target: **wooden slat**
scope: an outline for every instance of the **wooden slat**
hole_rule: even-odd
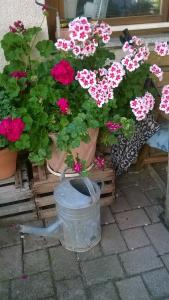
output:
[[[31,190],[27,187],[24,189],[25,188],[21,189],[23,190],[17,189],[16,190],[14,185],[10,186],[8,186],[2,187],[0,189],[0,205],[13,202],[19,201],[25,199],[31,198],[33,195]]]
[[[168,85],[169,83],[169,72],[168,71],[164,71],[163,78],[163,80],[161,81],[154,79],[156,80],[154,80],[157,87],[159,88],[165,86],[163,85]]]
[[[56,208],[49,208],[45,209],[40,209],[38,213],[39,217],[39,219],[45,219],[57,216]],[[108,196],[104,198],[102,198],[100,199],[100,203],[101,207],[110,205],[112,204],[114,200],[113,196]]]
[[[45,206],[54,205],[55,203],[53,195],[48,195],[50,196],[39,197],[35,198],[35,201],[38,208],[40,208]]]
[[[19,213],[33,210],[35,211],[35,203],[32,201],[27,201],[29,202],[25,202],[14,204],[9,206],[5,206],[0,208],[0,217],[7,216],[14,214],[15,214]]]
[[[148,165],[148,169],[150,173],[150,174],[154,180],[161,191],[161,192],[163,195],[164,196],[166,192],[166,184],[164,182],[153,167],[150,165]]]
[[[61,181],[57,182],[47,182],[47,181],[41,185],[40,184],[38,185],[33,186],[33,190],[35,193],[36,194],[41,194],[53,192],[54,189],[60,182]],[[102,193],[108,193],[112,191],[113,189],[113,184],[110,182],[111,183],[106,183],[105,181],[103,191]],[[95,178],[94,178],[92,179],[99,180]],[[112,181],[112,176],[111,179]],[[110,178],[108,179],[110,180]]]
[[[37,198],[35,198],[36,205],[38,208],[42,208],[42,207],[44,208],[46,206],[55,205],[55,201],[52,194],[48,196]],[[112,195],[106,196],[105,197],[103,193],[100,199],[100,204],[101,206],[105,206],[111,204],[113,201],[113,197]],[[108,203],[110,204],[107,204]]]
[[[168,157],[166,156],[159,156],[155,157],[149,157],[144,159],[143,164],[150,164],[154,163],[167,162],[168,161]]]
[[[169,66],[169,55],[163,56],[165,57],[160,57],[159,55],[152,51],[150,54],[148,61],[148,63],[153,64],[157,64],[157,65],[162,67],[167,66]]]
[[[42,207],[51,205],[55,204],[55,203],[54,199],[53,194],[52,195],[41,197],[35,197],[35,200],[37,207]],[[104,186],[101,196],[104,196],[104,194],[112,193],[114,191],[113,186],[111,183],[107,184],[106,182],[104,185]]]
[[[30,221],[37,220],[37,214],[34,212],[23,212],[25,213],[11,216],[5,216],[4,218],[0,218],[0,228],[3,225],[7,226],[7,224],[20,224]]]
[[[7,179],[1,180],[0,181],[0,187],[4,185],[12,184],[13,183],[14,185],[15,181],[15,177],[13,176]]]
[[[58,183],[60,183],[60,177],[52,174],[48,174],[47,180],[39,181],[36,180],[33,184],[32,188],[35,193],[40,194],[51,192]],[[92,179],[100,181],[112,180],[113,182],[115,174],[113,170],[108,168],[103,171],[101,171],[97,169],[91,170],[89,174],[89,178]]]
[[[40,210],[39,213],[39,219],[46,219],[51,218],[56,216],[56,209],[54,208],[49,208],[51,209],[44,210]]]

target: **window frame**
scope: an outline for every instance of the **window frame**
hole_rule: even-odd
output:
[[[139,16],[119,17],[105,18],[102,20],[112,26],[125,25],[137,24],[156,23],[166,22],[169,21],[169,0],[161,0],[161,5],[160,14],[158,15],[145,15]],[[47,20],[48,24],[49,37],[53,40],[55,40],[56,18],[56,11],[58,11],[61,19],[64,19],[64,1],[62,0],[45,0],[46,4],[55,8],[55,10],[50,10],[49,13]],[[169,29],[164,29],[158,28],[156,29],[151,31],[154,35],[154,33],[159,33],[169,31]],[[136,30],[137,34],[150,34],[150,33],[150,29],[145,29],[140,31]],[[119,35],[117,31],[114,35],[114,36]],[[132,33],[135,33],[135,31],[132,31]]]
[[[120,17],[104,18],[103,20],[110,24],[111,25],[122,25],[147,23],[154,23],[161,22],[165,22],[169,20],[169,0],[160,0],[162,1],[161,3],[160,14],[158,15],[146,15],[136,16]],[[53,2],[56,2],[56,6],[58,7],[59,13],[61,18],[64,18],[64,1],[58,0],[53,0]],[[50,1],[52,0],[48,0]]]

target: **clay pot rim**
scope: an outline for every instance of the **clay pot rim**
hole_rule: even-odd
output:
[[[3,147],[5,148],[0,148],[0,152],[2,153],[5,152],[3,153],[7,152],[11,152],[15,153],[17,151],[12,151],[7,147]]]

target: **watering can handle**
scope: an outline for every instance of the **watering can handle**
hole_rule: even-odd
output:
[[[92,200],[93,201],[99,197],[100,195],[100,190],[102,189],[103,185],[103,182],[101,182],[101,189],[99,187],[97,183],[96,184],[92,184],[91,180],[89,178],[85,177],[84,176],[83,180],[88,189],[89,192],[91,196]]]

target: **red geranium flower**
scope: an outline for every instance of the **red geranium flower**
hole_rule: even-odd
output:
[[[11,76],[11,77],[17,78],[15,79],[19,79],[23,77],[27,77],[27,73],[23,71],[15,71],[10,74]]]
[[[59,82],[64,85],[68,85],[71,84],[74,79],[75,72],[74,71],[74,70],[69,62],[65,60],[61,60],[59,63],[54,66],[51,70],[51,74],[55,80]]]
[[[3,119],[0,123],[0,134],[4,136],[7,140],[11,142],[15,142],[20,139],[20,137],[25,127],[25,123],[19,118],[11,119],[13,118],[9,117],[5,119]]]
[[[74,162],[73,166],[73,170],[78,173],[80,173],[82,170],[82,163],[80,162]]]
[[[67,99],[63,98],[60,98],[56,103],[59,107],[61,112],[64,114],[67,114],[68,112],[69,107],[69,103]]]

